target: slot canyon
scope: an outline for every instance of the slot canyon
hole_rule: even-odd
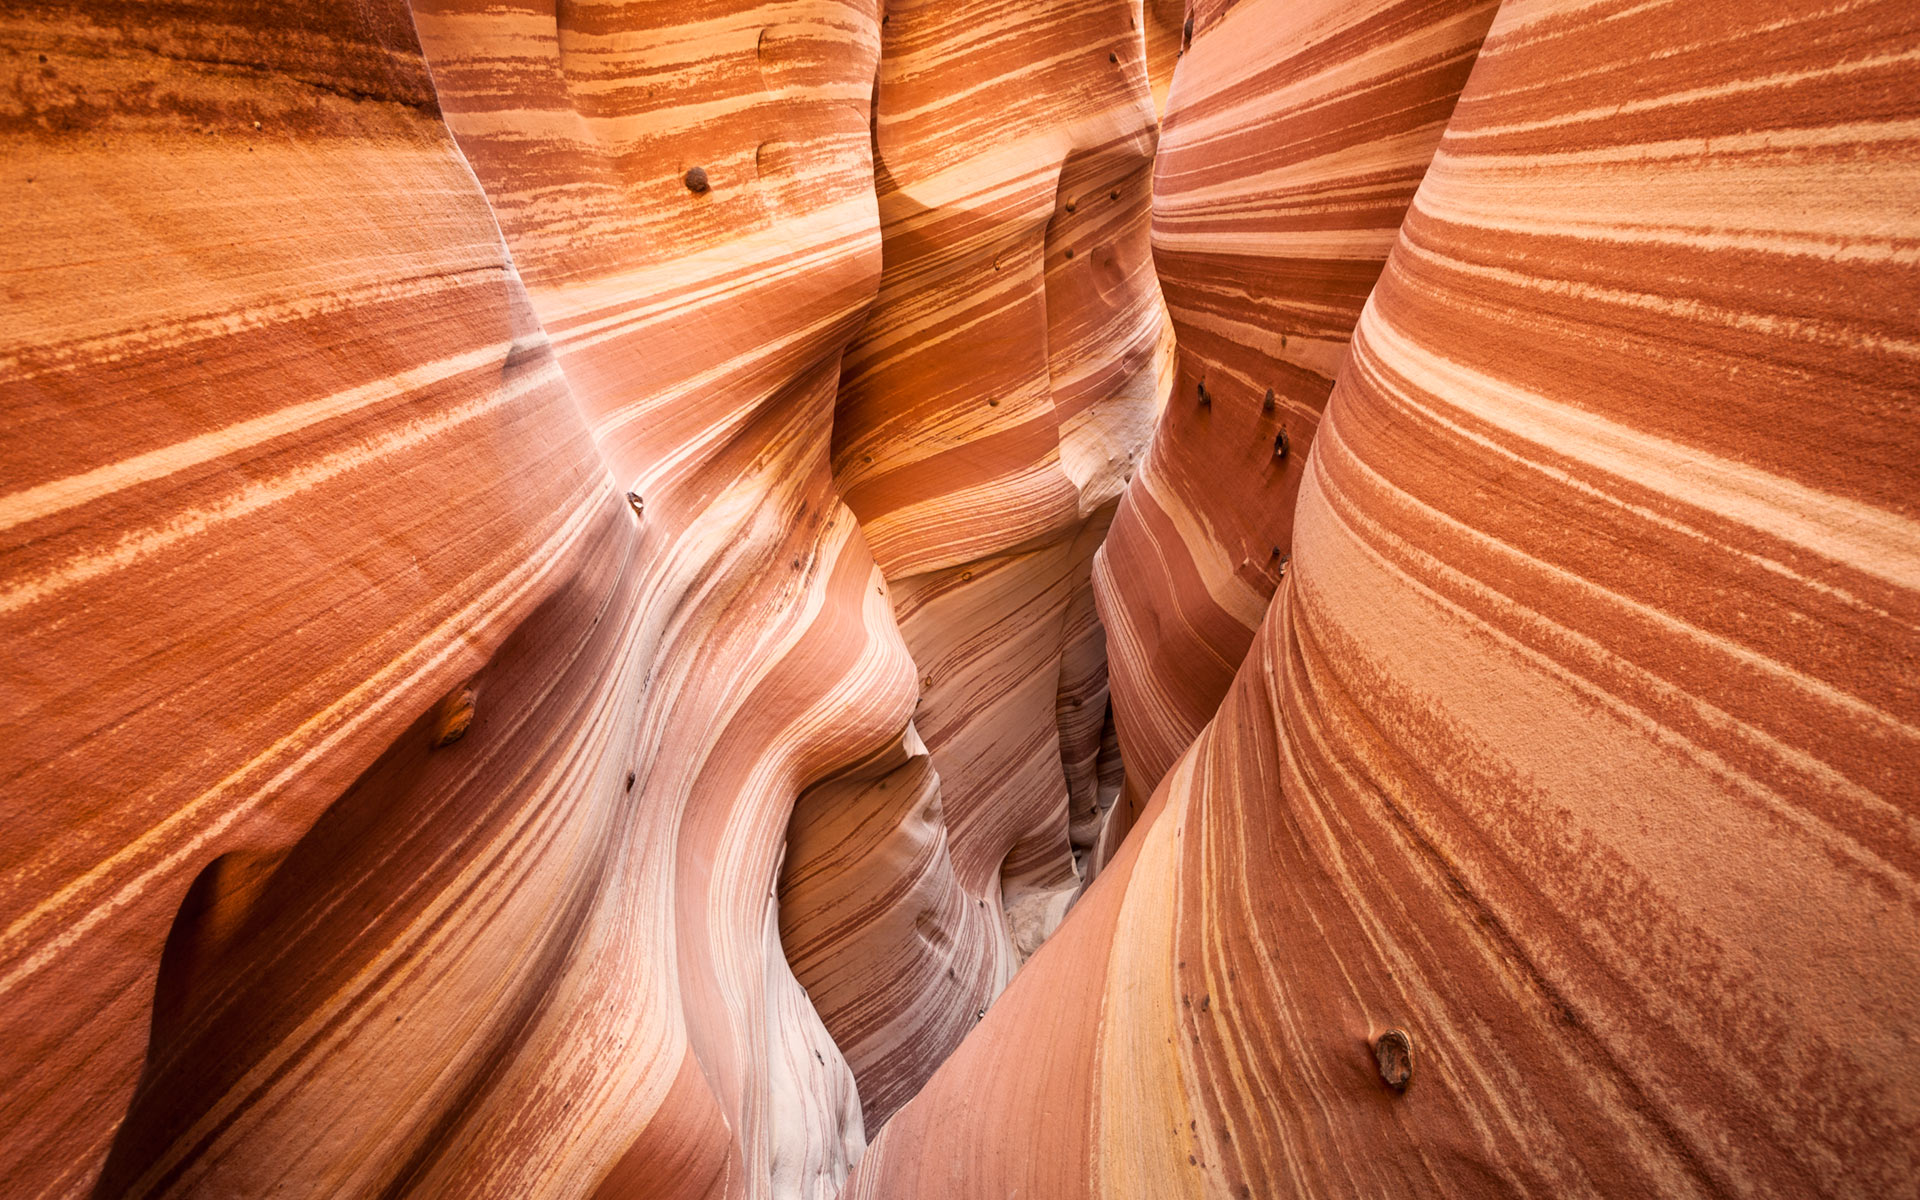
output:
[[[1920,1196],[1920,4],[1881,0],[25,0],[0,6],[5,307],[0,344],[0,1195],[10,1198],[962,1200]]]

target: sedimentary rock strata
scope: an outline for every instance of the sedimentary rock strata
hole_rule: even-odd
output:
[[[1920,146],[1911,117],[1912,14],[1881,4],[1834,12],[1791,6],[1703,24],[1696,5],[1592,6],[1503,5],[1352,339],[1299,487],[1292,563],[1217,714],[1164,779],[1132,839],[983,1025],[866,1152],[848,1195],[1879,1195],[1910,1191],[1914,1162],[1915,845],[1916,496],[1894,447],[1914,445],[1913,211],[1885,208],[1890,195],[1920,195]]]
[[[608,479],[479,191],[438,117],[405,11],[291,6],[248,14],[63,7],[10,13],[5,212],[12,267],[4,348],[5,700],[0,745],[7,819],[0,1057],[7,1190],[22,1196],[84,1194],[134,1102],[117,1161],[144,1154],[136,1082],[219,1076],[256,1095],[247,1071],[353,1070],[352,1032],[393,1025],[422,976],[402,968],[372,930],[275,965],[284,948],[252,937],[304,863],[287,852],[322,817],[353,822],[351,791],[383,757],[410,778],[407,821],[434,822],[441,853],[503,854],[512,832],[484,775],[516,779],[517,809],[588,810],[621,794],[606,729],[567,739],[531,702],[579,664],[566,705],[619,685],[594,619],[611,594],[630,587],[631,519]],[[448,1007],[420,1006],[418,1025],[464,1063],[484,1064],[496,1019],[438,981]],[[310,1005],[278,1002],[281,976],[314,982],[322,961],[344,952],[370,974],[357,1006],[318,988]],[[247,1125],[219,1088],[184,1092],[162,1121],[198,1139]],[[430,756],[427,727],[443,694],[477,679],[478,717],[458,750]],[[351,929],[371,895],[328,910],[329,890],[351,891],[360,863],[341,863],[295,897]],[[551,921],[550,900],[507,870],[489,885],[524,931]],[[510,1008],[539,969],[532,937],[486,970]],[[412,1127],[392,1093],[372,1085],[350,1100],[368,1126]],[[275,1148],[282,1169],[305,1170],[321,1143],[309,1135]],[[532,638],[558,646],[531,675],[508,647]],[[422,869],[398,836],[366,856]],[[240,1045],[257,1036],[289,1053],[269,1066]],[[239,987],[276,1002],[229,1017]],[[545,887],[562,894],[584,882],[553,865]],[[137,1169],[176,1172],[157,1144]],[[211,1037],[234,1052],[191,1057]],[[116,1166],[103,1187],[133,1182]]]
[[[700,1197],[1903,1195],[1915,1177],[1920,589],[1917,16],[1892,0],[1747,6],[1523,0],[1312,2],[689,0],[514,7],[445,0],[239,5],[18,5],[0,17],[8,313],[0,329],[0,916],[0,1173],[9,1195]]]
[[[1144,234],[1153,123],[1126,9],[1010,25],[1009,76],[1095,26],[1112,46],[1054,81],[1111,80],[1072,115],[1029,92],[1028,152],[970,186],[1031,191],[992,230],[1040,357],[988,382],[951,358],[944,369],[1033,441],[1007,462],[1067,498],[1014,537],[983,521],[945,573],[882,578],[828,464],[844,347],[869,321],[882,275],[870,98],[883,40],[877,12],[837,5],[527,10],[399,5],[238,15],[214,6],[21,14],[8,33],[24,66],[8,159],[27,168],[7,223],[33,255],[8,358],[10,585],[19,651],[7,696],[15,893],[9,938],[8,1177],[27,1194],[300,1191],[318,1194],[832,1193],[864,1141],[854,1077],[819,1014],[841,1023],[876,1121],[913,1091],[1004,985],[1018,958],[999,883],[1007,858],[1042,900],[1022,926],[1030,950],[1076,888],[1056,707],[1067,653],[1076,755],[1097,761],[1105,702],[1086,566],[1148,423],[1165,342]],[[1133,183],[1088,245],[1094,281],[1047,292],[1044,245],[1052,184],[1072,157]],[[924,720],[945,755],[954,819],[913,719],[923,684],[897,628],[896,596],[900,610],[963,611],[927,643],[973,629],[987,644],[952,646]],[[916,853],[863,860],[848,837],[808,838],[809,820],[863,812]],[[978,74],[929,79],[912,64],[964,30],[906,30],[898,88],[960,89]],[[962,143],[946,128],[884,141],[901,167]],[[904,988],[897,953],[946,946],[922,984]],[[841,987],[854,1004],[812,1003],[788,962]],[[939,488],[943,475],[890,461],[892,484]],[[846,802],[891,780],[915,805]],[[954,451],[995,436],[992,422],[947,437]],[[861,894],[885,898],[850,929],[844,915]],[[1120,367],[1098,359],[1118,322]]]
[[[1136,810],[1218,707],[1290,560],[1294,506],[1315,430],[1353,330],[1441,136],[1497,5],[1487,0],[1439,4],[1392,0],[1356,4],[1245,0],[1228,10],[1200,6],[1162,138],[1156,172],[1155,258],[1179,340],[1173,397],[1096,566],[1101,619],[1108,632],[1117,730],[1128,768],[1129,810]]]
[[[835,475],[889,581],[902,635],[921,674],[915,725],[939,782],[953,877],[977,916],[954,926],[925,915],[927,949],[901,947],[896,953],[962,958],[992,968],[957,990],[936,972],[910,997],[901,976],[858,946],[817,966],[818,978],[864,972],[863,1018],[828,1023],[845,1047],[882,1013],[943,1009],[963,1023],[910,1051],[912,1092],[1059,918],[1080,887],[1071,828],[1078,816],[1083,854],[1103,809],[1097,778],[1106,707],[1103,640],[1091,612],[1090,561],[1145,442],[1166,383],[1170,341],[1147,240],[1154,124],[1139,17],[1125,4],[1006,4],[901,6],[887,12],[873,97],[873,168],[885,263],[866,325],[845,354],[833,425]],[[868,1098],[868,1119],[884,1118],[894,1102]]]

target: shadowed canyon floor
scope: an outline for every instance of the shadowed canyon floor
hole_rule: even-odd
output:
[[[0,349],[0,1190],[10,1197],[777,1198],[1920,1196],[1920,8],[1896,0],[624,0],[518,5],[457,0],[79,1],[0,11],[6,303]]]

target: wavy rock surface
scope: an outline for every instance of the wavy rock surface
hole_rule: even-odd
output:
[[[249,5],[17,5],[0,17],[9,318],[0,332],[0,846],[0,1174],[10,1195],[718,1197],[1329,1195],[1893,1195],[1915,1178],[1920,515],[1913,482],[1920,174],[1911,5],[1770,3],[1708,16],[1682,0],[1276,4],[1163,2],[700,0],[509,6],[451,0]],[[1382,1083],[1387,1029],[1409,1037],[1411,1085]]]
[[[985,176],[948,173],[950,221],[980,192],[1019,315],[1015,370],[977,380],[969,360],[925,353],[884,288],[870,106],[882,27],[864,4],[524,8],[440,3],[237,13],[214,4],[19,12],[6,27],[18,74],[7,161],[23,168],[3,223],[30,252],[7,347],[9,676],[5,1176],[26,1195],[218,1193],[831,1196],[863,1144],[862,1098],[876,1122],[912,1092],[970,1027],[1076,888],[1064,752],[1093,814],[1105,687],[1086,567],[1149,422],[1167,346],[1144,234],[1153,122],[1127,8],[982,11],[907,34],[881,73],[881,115],[976,88],[981,75],[924,66],[989,29],[1012,34],[996,94],[1027,102],[1020,152]],[[964,487],[1042,509],[1007,537],[992,522],[891,538],[922,561],[889,587],[828,466],[843,348],[860,329],[869,365],[876,332],[1004,417],[946,433]],[[1103,212],[1085,276],[1044,270],[1049,205],[1060,176],[1105,184],[1133,186]],[[978,116],[877,135],[908,178],[933,179],[932,159],[996,135]],[[947,254],[895,188],[884,245]],[[946,683],[914,723],[920,688],[901,619]],[[954,472],[906,464],[891,479],[940,504]],[[1087,63],[1021,81],[1065,42],[1099,33]],[[1003,871],[1040,899],[1011,931],[1001,907]]]
[[[1912,487],[1915,209],[1894,199],[1920,194],[1910,7],[1769,5],[1703,22],[1695,5],[1533,2],[1503,5],[1361,321],[1300,484],[1293,562],[1216,717],[1164,780],[1133,837],[976,1033],[868,1148],[847,1195],[1848,1196],[1908,1193],[1915,1172],[1920,850],[1911,767],[1920,757],[1912,659],[1920,613],[1920,504]],[[1403,1093],[1384,1083],[1374,1046],[1392,1028],[1410,1036],[1413,1074]]]
[[[472,178],[440,122],[404,9],[286,5],[236,20],[209,6],[140,15],[107,6],[11,11],[4,29],[17,84],[6,104],[3,216],[13,259],[0,374],[6,409],[4,524],[6,677],[0,760],[6,791],[5,935],[0,947],[0,1086],[6,1187],[20,1197],[84,1194],[141,1077],[152,1022],[152,1085],[176,1081],[174,1055],[213,1021],[227,1038],[277,1030],[288,1053],[242,1085],[248,1093],[321,1057],[344,1073],[365,1047],[344,1048],[356,1031],[388,1026],[422,976],[369,941],[352,948],[369,988],[358,1005],[317,994],[309,1014],[290,1007],[224,1022],[212,1014],[239,985],[217,965],[251,953],[256,903],[302,868],[284,855],[323,814],[353,820],[337,802],[384,757],[413,780],[408,820],[440,815],[443,841],[501,854],[516,835],[475,777],[497,753],[499,713],[556,686],[570,658],[607,666],[593,618],[628,576],[632,533]],[[576,808],[620,795],[605,729],[553,744],[519,719],[526,807]],[[483,708],[462,751],[429,756],[427,723],[439,698],[479,672]],[[498,1020],[450,1003],[417,1029],[470,1065],[484,1063]],[[508,870],[492,886],[524,930],[544,926],[572,871],[550,871],[545,897]],[[488,965],[488,987],[516,1002],[540,969],[531,941]],[[408,1128],[408,1103],[372,1088],[354,1099],[366,1123]],[[530,674],[509,642],[533,623],[560,649]],[[244,1128],[252,1111],[221,1105],[195,1139]],[[235,1075],[255,1063],[241,1051],[178,1068]],[[261,958],[256,986],[289,969]],[[280,1170],[305,1166],[283,1143]],[[580,776],[554,796],[567,762]]]
[[[849,840],[825,868],[839,875],[876,856],[948,864],[937,887],[917,868],[873,918],[914,937],[873,939],[834,913],[830,945],[795,944],[821,921],[785,915],[798,971],[810,991],[837,996],[822,1012],[857,1069],[868,1123],[875,1126],[924,1082],[1080,890],[1074,828],[1083,854],[1117,788],[1111,750],[1104,804],[1098,778],[1106,711],[1104,641],[1092,612],[1089,564],[1164,396],[1171,340],[1147,241],[1155,126],[1139,16],[1126,4],[995,2],[890,8],[874,92],[873,149],[885,268],[866,325],[847,351],[834,418],[834,472],[887,577],[902,635],[921,674],[915,729],[926,751],[886,785],[859,788],[866,801],[890,809],[937,773],[943,850],[930,821],[889,835],[884,849]],[[783,913],[798,906],[799,863],[791,859]]]
[[[1349,339],[1435,149],[1497,5],[1490,0],[1374,0],[1359,4],[1244,0],[1198,7],[1165,125],[1155,177],[1154,253],[1179,341],[1174,396],[1095,567],[1100,617],[1109,633],[1115,720],[1128,768],[1129,812],[1137,809],[1218,708],[1290,559],[1294,507],[1308,451]]]

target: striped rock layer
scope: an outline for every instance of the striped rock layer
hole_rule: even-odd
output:
[[[287,4],[238,16],[188,4],[142,14],[104,5],[9,9],[0,207],[12,268],[0,363],[5,670],[0,735],[6,836],[0,839],[0,1174],[18,1197],[86,1195],[132,1107],[102,1194],[195,1187],[230,1140],[250,1140],[284,1095],[338,1090],[342,1126],[312,1128],[226,1179],[236,1192],[287,1180],[346,1184],[355,1159],[330,1150],[376,1127],[393,1136],[368,1156],[398,1164],[429,1140],[437,1113],[402,1070],[421,1062],[446,1096],[473,1085],[540,993],[557,940],[546,936],[592,889],[593,857],[574,857],[584,814],[620,805],[630,714],[613,715],[612,647],[630,622],[601,615],[634,585],[634,531],[469,172],[440,121],[404,8]],[[466,743],[429,755],[440,698],[466,686],[480,697]],[[455,904],[483,905],[506,943],[477,963]],[[170,1092],[182,1107],[143,1117],[142,1076]],[[273,933],[305,919],[301,952]],[[301,841],[324,818],[340,832]],[[444,944],[430,965],[413,946]]]
[[[1920,18],[1896,0],[1706,8],[1679,0],[1196,5],[1052,0],[876,6],[867,0],[135,5],[94,1],[0,13],[0,220],[11,254],[0,346],[0,856],[0,1175],[10,1196],[1903,1195],[1917,1176],[1920,494],[1915,494]],[[1107,822],[1124,747],[1139,819]],[[1169,113],[1158,200],[1149,200],[1160,96]],[[1116,724],[1107,720],[1104,616],[1114,630]]]
[[[1341,365],[1292,512],[1292,561],[1215,716],[1165,776],[1130,839],[976,1032],[867,1149],[847,1196],[1912,1196],[1920,1161],[1920,983],[1920,492],[1916,487],[1920,224],[1920,19],[1910,5],[1772,3],[1712,11],[1681,1],[1508,0],[1499,10]],[[1185,72],[1256,0],[1245,0],[1182,60]],[[1188,79],[1170,97],[1169,144]]]
[[[844,358],[833,420],[833,472],[887,579],[903,638],[921,677],[913,724],[923,750],[886,777],[801,802],[793,845],[820,846],[825,862],[789,856],[781,917],[798,972],[856,1071],[868,1126],[877,1126],[926,1079],[1078,894],[1086,856],[1117,790],[1117,749],[1107,736],[1104,639],[1093,610],[1090,564],[1165,394],[1171,342],[1148,242],[1154,122],[1142,16],[1126,3],[999,0],[888,7],[873,90],[872,147],[883,261],[876,299]],[[876,940],[844,911],[800,899],[822,893],[825,880],[865,875],[890,859],[947,873],[937,892],[921,867],[898,874],[870,911],[900,933]],[[937,774],[937,821],[877,822],[860,810],[900,811],[925,789]]]
[[[1294,507],[1312,440],[1349,339],[1439,140],[1496,6],[1493,0],[1371,0],[1361,3],[1243,0],[1227,11],[1200,7],[1172,96],[1155,175],[1154,254],[1179,342],[1173,397],[1095,567],[1100,616],[1109,634],[1115,724],[1128,769],[1129,810],[1137,809],[1218,708],[1290,560]]]
[[[886,26],[871,3],[619,3],[530,8],[429,1],[245,8],[189,3],[17,7],[0,21],[10,71],[0,224],[18,253],[0,351],[0,616],[9,635],[0,722],[7,860],[0,972],[0,1169],[10,1195],[832,1196],[875,1125],[957,1044],[1079,886],[1069,827],[1118,791],[1088,563],[1149,425],[1169,351],[1145,235],[1153,125],[1139,30],[1123,4],[993,8]],[[1009,369],[982,376],[997,343],[928,356],[916,345],[981,317],[924,277],[1004,256]],[[1085,270],[1051,272],[1044,249],[1061,185],[1131,189],[1088,217]],[[883,475],[852,470],[841,357],[851,342],[870,377],[860,410]],[[971,413],[933,440],[913,399],[925,388],[972,391]],[[999,138],[1011,97],[1025,103],[1019,153],[973,170],[963,152]],[[985,36],[1002,47],[992,70],[951,71],[943,51]],[[985,82],[997,111],[962,111]],[[1097,33],[1082,63],[1054,59]]]

